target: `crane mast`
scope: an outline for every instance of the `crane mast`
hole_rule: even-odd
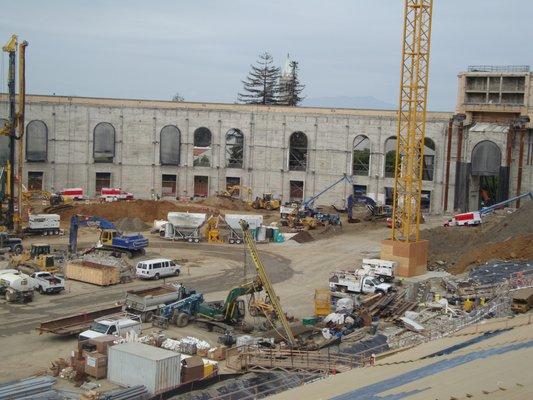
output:
[[[392,236],[395,241],[415,242],[419,240],[420,208],[426,118],[431,31],[433,0],[405,0],[402,55],[396,149]]]
[[[265,291],[269,297],[272,306],[277,317],[281,323],[285,334],[285,338],[290,345],[295,346],[296,342],[290,326],[281,306],[281,305],[272,285],[267,275],[263,264],[258,254],[253,238],[248,229],[248,223],[242,219],[239,223],[242,229],[244,241],[247,247],[254,265]]]

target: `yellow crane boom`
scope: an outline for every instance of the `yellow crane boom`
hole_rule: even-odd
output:
[[[242,219],[239,223],[242,229],[244,241],[247,247],[257,273],[260,279],[264,289],[268,296],[276,316],[281,323],[285,334],[285,338],[290,346],[294,346],[296,342],[290,326],[281,306],[280,302],[276,294],[257,251],[254,240],[248,228],[249,228],[248,223]]]
[[[392,235],[393,239],[409,242],[415,242],[419,241],[420,207],[420,201],[422,185],[422,173],[426,120],[429,65],[433,0],[405,0],[402,56],[400,86],[396,151]]]

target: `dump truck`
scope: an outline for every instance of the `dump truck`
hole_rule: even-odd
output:
[[[42,322],[37,329],[40,334],[46,332],[55,334],[61,336],[68,336],[80,333],[88,329],[93,321],[98,318],[109,315],[113,315],[121,311],[122,306],[113,306],[111,307],[99,308],[95,310],[87,311],[81,313]]]
[[[155,315],[158,313],[158,309],[167,305],[188,297],[196,292],[187,289],[182,285],[177,286],[171,285],[163,285],[154,287],[128,290],[126,293],[123,307],[123,311],[139,316],[143,322],[151,322]]]
[[[520,289],[513,293],[512,299],[511,310],[516,313],[525,313],[529,311],[529,310],[533,308],[533,288],[528,288]]]

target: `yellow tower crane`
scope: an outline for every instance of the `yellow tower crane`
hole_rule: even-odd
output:
[[[398,118],[394,192],[392,224],[392,237],[394,241],[411,242],[419,242],[419,228],[421,213],[420,204],[422,184],[422,173],[426,118],[431,32],[433,0],[405,0],[401,73]]]

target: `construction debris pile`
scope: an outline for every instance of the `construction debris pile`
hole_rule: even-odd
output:
[[[463,273],[471,264],[479,264],[496,259],[505,260],[517,259],[522,260],[533,259],[533,224],[527,222],[533,220],[533,201],[523,203],[521,208],[515,211],[507,209],[497,211],[492,215],[485,217],[483,224],[475,227],[439,227],[427,230],[421,231],[421,238],[429,240],[429,252],[428,269],[433,270],[444,270],[456,274]]]

